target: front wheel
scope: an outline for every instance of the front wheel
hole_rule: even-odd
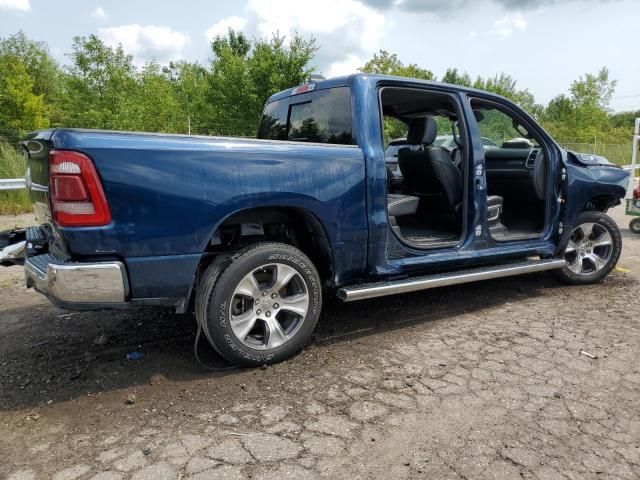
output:
[[[596,283],[604,278],[615,266],[621,254],[622,242],[620,230],[614,221],[604,213],[598,212],[585,212],[579,215],[564,254],[566,264],[560,269],[553,271],[557,278],[563,282],[576,285]]]
[[[290,357],[302,348],[310,338],[318,320],[322,304],[321,280],[316,269],[308,257],[298,249],[283,243],[260,243],[246,247],[231,256],[223,269],[214,263],[204,274],[198,287],[197,298],[199,322],[206,326],[207,337],[218,352],[231,362],[247,366],[257,366],[267,363],[274,363]]]
[[[630,231],[636,234],[640,234],[640,218],[635,218],[633,219],[632,219],[629,225]]]

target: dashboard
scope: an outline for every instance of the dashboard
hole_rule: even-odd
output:
[[[534,180],[534,169],[536,158],[539,153],[539,148],[505,148],[487,147],[485,151],[485,167],[488,193],[509,198],[527,198],[532,197],[537,198]]]

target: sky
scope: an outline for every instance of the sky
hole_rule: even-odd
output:
[[[205,63],[210,60],[209,41],[218,34],[224,34],[229,27],[243,31],[251,37],[269,37],[276,32],[289,38],[294,33],[315,37],[320,48],[314,61],[319,72],[328,77],[356,72],[380,48],[396,53],[404,63],[415,63],[434,72],[439,78],[450,67],[487,77],[504,71],[517,80],[519,88],[528,88],[540,103],[546,103],[557,94],[567,93],[572,81],[585,74],[606,66],[618,83],[611,107],[617,111],[640,109],[640,0],[309,0],[302,2],[298,0],[183,0],[179,2],[156,0],[0,0],[0,38],[22,30],[32,39],[47,42],[53,55],[66,64],[73,36],[94,33],[111,45],[122,44],[127,52],[133,54],[139,66],[152,59],[161,63],[180,58]]]

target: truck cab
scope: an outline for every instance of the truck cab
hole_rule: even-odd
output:
[[[266,103],[256,139],[248,139],[60,129],[31,133],[22,143],[29,165],[27,180],[40,224],[21,232],[6,232],[0,263],[25,261],[26,282],[65,308],[126,308],[132,305],[168,305],[180,312],[195,312],[197,322],[212,346],[228,360],[250,366],[279,361],[297,352],[312,335],[326,295],[350,301],[546,270],[568,283],[585,284],[601,281],[616,265],[622,247],[619,228],[604,212],[624,198],[629,174],[600,157],[564,151],[527,113],[507,99],[487,92],[442,83],[390,76],[359,74],[309,83],[274,94]]]
[[[562,259],[578,213],[588,207],[602,211],[619,203],[626,181],[626,174],[602,159],[598,161],[565,151],[524,111],[507,99],[482,91],[439,83],[384,76],[362,74],[298,87],[275,95],[268,100],[258,137],[279,140],[320,141],[359,147],[366,165],[368,241],[367,274],[373,277],[409,276],[425,272],[504,262],[535,256],[543,259],[539,266],[557,267],[556,259]],[[584,273],[593,271],[602,260],[596,251],[592,257],[577,261],[569,251],[574,270]],[[339,295],[346,300],[378,295],[348,288],[339,290]],[[588,177],[597,171],[598,178],[608,177],[594,196]]]

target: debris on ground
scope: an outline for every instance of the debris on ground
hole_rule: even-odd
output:
[[[582,350],[580,352],[581,356],[582,355],[592,359],[597,359],[598,357],[598,356],[589,352]]]
[[[128,360],[139,360],[143,358],[144,358],[144,353],[137,351],[133,351],[135,352],[131,352],[127,353],[126,358]]]

